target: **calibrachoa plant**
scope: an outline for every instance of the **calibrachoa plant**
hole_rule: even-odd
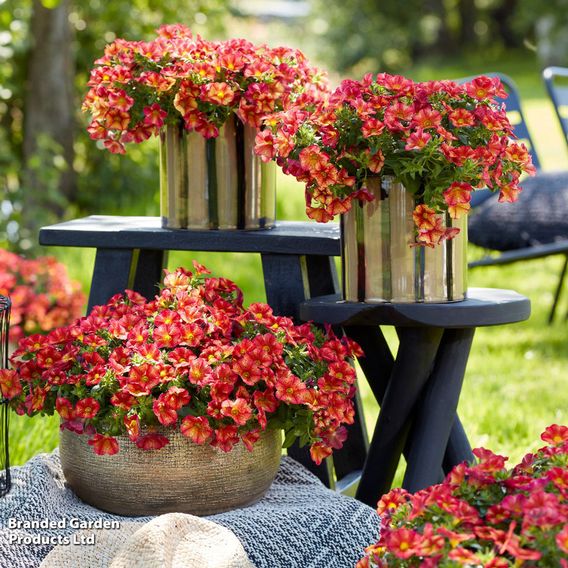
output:
[[[393,175],[413,193],[418,203],[414,213],[418,243],[433,246],[443,239],[454,237],[460,229],[443,229],[439,213],[447,213],[455,219],[469,212],[472,190],[485,187],[499,192],[499,201],[515,201],[520,190],[519,179],[522,173],[535,173],[530,156],[524,144],[511,140],[512,128],[504,108],[495,104],[495,97],[506,97],[498,78],[479,77],[463,85],[448,81],[417,83],[400,76],[380,74],[375,79],[369,74],[362,81],[344,80],[326,101],[319,102],[312,111],[297,107],[276,114],[266,119],[266,127],[257,137],[256,151],[265,162],[275,158],[284,171],[306,184],[306,211],[310,218],[324,223],[349,210],[354,199],[363,201],[372,199],[365,186],[368,176]]]
[[[357,564],[357,568],[406,567],[469,567],[500,568],[513,567],[568,568],[568,426],[552,425],[547,428],[540,437],[548,444],[536,452],[527,454],[517,466],[510,470],[505,469],[506,458],[481,448],[473,451],[477,459],[473,465],[461,464],[453,469],[442,484],[436,485],[412,495],[401,489],[395,489],[380,499],[377,511],[382,517],[379,541],[366,549],[366,556]]]
[[[158,29],[156,38],[149,42],[118,40],[107,46],[103,57],[96,61],[89,80],[90,89],[82,107],[93,116],[88,131],[93,139],[102,140],[107,149],[114,153],[125,153],[125,143],[142,141],[157,133],[164,124],[183,124],[188,131],[195,131],[207,138],[218,136],[219,128],[235,113],[247,124],[258,127],[263,116],[287,108],[291,102],[302,103],[327,91],[327,83],[322,73],[309,65],[304,55],[298,50],[285,47],[272,48],[240,39],[212,42],[194,36],[189,29],[181,25],[165,25]]]
[[[36,259],[27,259],[0,248],[0,295],[9,296],[12,302],[11,313],[10,342],[16,343],[25,336],[40,333],[46,333],[58,327],[68,324],[81,315],[85,302],[85,297],[80,288],[80,284],[69,279],[65,266],[52,257],[40,257]]]
[[[345,425],[353,422],[354,412],[355,372],[347,358],[360,353],[358,345],[308,324],[297,326],[288,318],[274,316],[269,305],[256,303],[244,309],[241,291],[234,283],[223,278],[206,277],[206,269],[196,264],[195,273],[180,269],[166,275],[161,293],[149,302],[131,290],[113,297],[106,305],[95,307],[90,315],[45,336],[33,336],[22,341],[11,359],[13,370],[0,370],[0,389],[17,413],[30,415],[59,413],[62,427],[87,436],[97,454],[113,454],[119,451],[116,436],[127,435],[141,449],[158,449],[168,443],[167,429],[177,430],[197,444],[209,444],[228,452],[240,439],[250,450],[266,427],[285,429],[285,447],[298,438],[304,444],[309,444],[312,458],[317,464],[341,446],[346,436]]]

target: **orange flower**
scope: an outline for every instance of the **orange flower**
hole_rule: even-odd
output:
[[[316,443],[311,445],[310,450],[310,456],[313,461],[319,466],[325,458],[329,457],[332,453],[332,449],[328,446],[322,443]]]
[[[521,189],[516,182],[512,182],[507,184],[502,185],[499,189],[499,196],[497,200],[500,203],[514,203],[518,198]]]
[[[226,82],[217,82],[208,84],[203,87],[203,93],[206,99],[214,103],[221,105],[229,105],[235,97],[235,93]]]
[[[445,201],[448,206],[448,210],[452,218],[457,219],[468,213],[470,209],[471,192],[473,189],[469,184],[461,182],[453,182],[443,193]]]
[[[221,405],[221,413],[225,416],[232,419],[238,426],[244,426],[252,416],[252,409],[246,400],[242,398],[238,398],[235,400],[224,400]]]
[[[436,211],[424,204],[418,204],[413,213],[413,219],[416,225],[419,229],[430,230],[436,228],[437,222]]]
[[[180,430],[183,435],[191,439],[195,444],[202,445],[211,439],[213,432],[206,417],[202,416],[198,417],[192,416],[185,416],[181,423]]]

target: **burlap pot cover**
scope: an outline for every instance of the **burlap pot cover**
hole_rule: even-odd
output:
[[[263,433],[250,453],[240,441],[231,451],[226,453],[209,445],[197,445],[177,431],[164,431],[171,442],[160,450],[141,450],[126,437],[118,437],[120,451],[114,455],[96,455],[88,444],[88,437],[64,430],[60,433],[60,454],[62,467],[67,483],[82,500],[102,510],[126,516],[151,515],[172,512],[188,513],[199,516],[210,515],[249,505],[259,500],[269,488],[278,470],[281,456],[281,430],[268,430]]]

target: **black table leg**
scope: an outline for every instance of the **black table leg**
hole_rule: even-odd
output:
[[[132,289],[138,292],[151,301],[159,291],[158,284],[163,280],[163,271],[166,261],[166,255],[164,251],[160,250],[141,249],[135,251],[134,260],[134,276]]]
[[[371,506],[375,506],[378,498],[390,489],[396,470],[411,425],[411,414],[421,396],[422,390],[430,375],[442,336],[442,330],[437,328],[403,328],[400,333],[401,339],[398,352],[384,397],[357,494],[357,498]]]
[[[472,449],[462,424],[457,415],[456,414],[453,424],[443,462],[443,471],[446,474],[456,465],[464,461],[471,461],[473,457]]]
[[[465,371],[475,329],[448,329],[444,331],[434,368],[417,408],[409,441],[408,463],[402,487],[412,492],[417,491],[440,481],[439,477],[443,459],[454,422]]]
[[[335,293],[338,289],[335,265],[332,258],[319,255],[307,255],[261,254],[267,299],[275,314],[298,318],[299,304],[312,296]],[[311,460],[308,447],[301,448],[296,444],[288,449],[288,454],[309,469],[325,484],[331,488],[334,484],[333,469],[339,481],[361,470],[366,459],[368,439],[364,422],[361,402],[357,393],[355,421],[348,428],[348,437],[342,449],[335,451],[332,459],[333,463],[329,460],[317,467]],[[335,329],[336,333],[340,333],[341,329]]]
[[[91,311],[94,306],[104,304],[114,295],[123,291],[130,286],[130,277],[134,251],[131,249],[118,249],[98,248],[96,255],[93,275],[89,297],[87,313]]]

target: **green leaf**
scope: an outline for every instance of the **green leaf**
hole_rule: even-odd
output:
[[[296,433],[294,429],[293,429],[286,432],[283,444],[283,448],[285,449],[290,447],[295,441],[297,437]]]

